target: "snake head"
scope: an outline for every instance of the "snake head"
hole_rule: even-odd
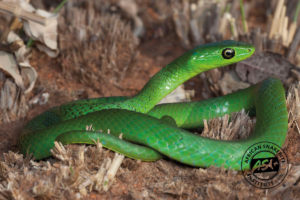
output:
[[[238,62],[250,57],[255,51],[255,47],[252,45],[244,42],[240,42],[231,40],[226,40],[226,41],[211,43],[199,46],[188,52],[187,57],[189,57],[189,66],[198,68],[197,73],[209,70],[211,69],[228,65]]]

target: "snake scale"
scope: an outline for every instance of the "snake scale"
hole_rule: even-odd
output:
[[[51,109],[32,119],[25,127],[19,140],[19,149],[22,154],[31,154],[38,160],[51,156],[50,150],[54,145],[55,140],[64,144],[79,143],[94,144],[98,139],[104,147],[123,154],[128,157],[145,161],[155,161],[165,156],[177,161],[191,166],[204,167],[214,166],[228,168],[241,171],[241,160],[244,153],[252,144],[263,141],[270,141],[282,147],[286,137],[288,125],[288,117],[285,99],[285,92],[281,82],[275,78],[270,78],[248,88],[227,95],[198,102],[161,104],[157,105],[159,101],[181,84],[200,73],[212,69],[235,63],[250,57],[256,49],[250,44],[228,40],[201,45],[185,53],[166,66],[151,78],[139,93],[133,97],[109,97],[74,101]],[[201,127],[204,119],[211,119],[242,110],[243,109],[255,112],[257,121],[254,130],[247,139],[232,141],[225,141],[212,139],[199,136],[186,130]],[[110,134],[102,133],[98,130],[109,130]],[[92,125],[93,130],[85,130],[88,125]],[[122,139],[118,138],[122,132]]]

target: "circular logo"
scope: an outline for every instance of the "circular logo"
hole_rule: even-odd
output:
[[[275,187],[282,183],[288,172],[288,160],[286,155],[281,148],[277,145],[273,143],[269,142],[261,142],[254,144],[248,148],[243,156],[241,164],[241,169],[245,178],[247,182],[256,187],[263,189],[267,189]]]

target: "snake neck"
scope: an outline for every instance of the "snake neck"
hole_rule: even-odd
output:
[[[129,106],[134,104],[135,111],[145,113],[149,111],[167,95],[170,93],[180,85],[189,79],[204,71],[205,71],[206,67],[201,67],[199,63],[195,67],[195,64],[190,62],[192,54],[188,51],[187,53],[173,61],[173,62],[169,64],[151,78],[151,79],[143,88],[137,95],[132,98],[125,101],[124,104]]]
[[[253,46],[244,43],[233,41],[225,41],[223,42],[218,42],[199,46],[187,52],[172,62],[151,78],[151,79],[137,95],[130,99],[123,102],[120,107],[138,112],[146,113],[149,111],[167,95],[184,82],[202,72],[215,68],[235,63],[245,59],[253,54],[254,50]],[[224,57],[223,53],[225,49],[233,51],[233,57]]]

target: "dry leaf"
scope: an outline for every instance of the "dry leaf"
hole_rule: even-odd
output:
[[[24,92],[25,94],[30,92],[34,87],[38,75],[35,69],[30,65],[28,61],[23,62],[19,63],[19,65],[21,68],[22,77],[27,79],[29,83],[28,84],[28,88],[27,86]]]
[[[21,76],[18,68],[17,63],[13,55],[9,53],[2,51],[0,51],[0,69],[4,71],[5,73],[13,78],[15,82],[20,88],[24,89],[24,85],[23,80]]]
[[[15,51],[14,53],[15,57],[13,57],[15,63],[15,67],[13,68],[15,72],[15,74],[9,73],[14,79],[16,83],[20,88],[24,89],[25,94],[30,92],[33,88],[35,84],[37,77],[37,73],[35,69],[31,66],[28,60],[29,55],[29,51],[26,47],[24,43],[18,35],[11,31],[8,35],[7,40],[8,43],[18,42],[20,44],[20,48]],[[20,76],[22,77],[18,78],[22,80],[22,87],[19,83],[20,80],[16,80],[16,73]],[[18,66],[17,68],[17,64],[20,67],[21,71],[20,73]]]
[[[37,10],[35,13],[39,15],[47,18],[47,22],[45,26],[32,21],[24,21],[24,30],[27,35],[35,40],[41,41],[40,42],[45,45],[39,45],[38,48],[42,51],[46,52],[50,57],[55,57],[58,55],[57,34],[57,15],[47,12],[43,10]]]
[[[238,63],[237,62],[236,71],[238,75],[242,80],[242,81],[246,81],[250,83],[255,84],[269,77],[276,77],[280,79],[281,79],[281,81],[285,82],[290,72],[291,68],[294,68],[294,65],[292,64],[282,56],[278,54],[269,52],[261,52],[254,55],[250,58],[244,61]]]

